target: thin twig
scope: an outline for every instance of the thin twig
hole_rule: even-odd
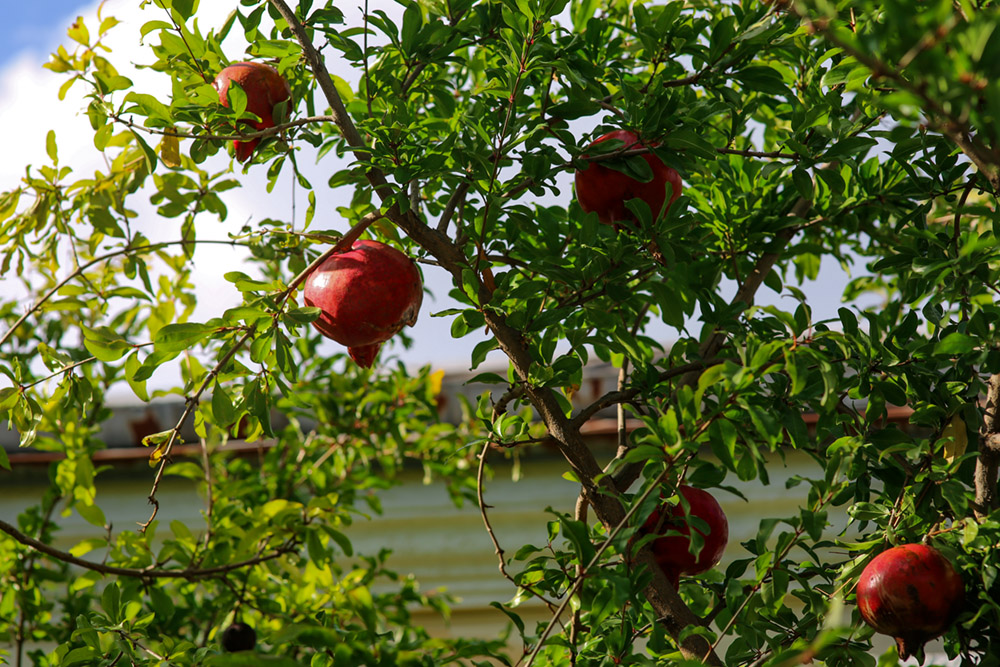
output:
[[[57,560],[107,575],[131,577],[142,579],[164,579],[177,578],[193,580],[218,577],[232,571],[255,565],[275,559],[298,548],[297,542],[289,541],[277,548],[271,553],[266,555],[210,568],[189,568],[174,570],[117,567],[85,560],[77,557],[68,552],[62,551],[23,533],[14,526],[0,519],[0,531],[4,532],[20,543]]]
[[[963,211],[969,196],[976,183],[978,177],[978,173],[974,173],[965,186],[959,201],[956,207],[953,223],[953,234],[952,241],[956,246],[956,259],[958,255],[957,245],[960,237],[960,222]]]
[[[638,389],[631,389],[627,390],[617,390],[608,392],[581,410],[573,417],[571,424],[578,428],[588,421],[594,414],[609,406],[628,402],[635,398],[642,391]],[[663,382],[678,376],[707,369],[712,366],[733,360],[729,358],[711,358],[688,363],[672,367],[660,373],[657,382]]]
[[[549,600],[545,596],[529,587],[518,583],[507,570],[504,558],[504,551],[497,538],[487,512],[488,505],[484,501],[484,474],[487,456],[491,443],[487,442],[484,446],[479,456],[479,464],[477,474],[477,496],[480,513],[489,537],[493,545],[499,562],[498,567],[502,576],[516,586],[519,590],[523,590],[538,598],[553,612],[556,608],[555,603]]]
[[[620,532],[629,522],[643,504],[647,497],[655,491],[660,492],[660,484],[671,469],[669,465],[646,490],[637,498],[623,518],[612,530],[597,550],[594,555],[566,593],[562,602],[540,637],[525,666],[531,667],[541,649],[550,635],[556,623],[586,579],[587,573],[592,570]],[[642,549],[649,550],[649,546],[647,545]]]
[[[332,122],[336,119],[332,116],[315,116],[303,118],[258,130],[243,132],[233,135],[220,135],[209,133],[197,133],[181,132],[174,129],[161,129],[147,127],[136,123],[129,118],[116,114],[108,116],[114,121],[127,127],[132,130],[138,131],[148,134],[176,138],[228,141],[233,140],[243,140],[273,136],[279,134],[285,130],[306,125]]]
[[[206,83],[210,83],[212,79],[201,67],[202,60],[196,56],[188,41],[182,28],[175,20],[173,12],[169,11],[161,0],[156,0],[156,4],[164,11],[182,42],[187,50],[191,60],[194,64],[202,78]]]
[[[23,322],[35,312],[67,284],[84,273],[90,267],[113,258],[131,253],[137,253],[157,250],[175,245],[206,244],[220,244],[234,246],[247,244],[234,241],[210,240],[183,240],[159,242],[136,247],[126,247],[102,255],[80,266],[51,288],[30,307],[28,311],[21,315],[0,339],[0,347],[4,344]]]

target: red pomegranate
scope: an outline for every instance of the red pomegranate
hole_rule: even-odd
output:
[[[228,92],[231,82],[236,82],[247,96],[247,110],[258,116],[260,121],[248,122],[255,129],[260,130],[276,126],[273,115],[275,105],[291,98],[291,91],[289,85],[276,69],[267,64],[256,62],[239,62],[224,68],[217,76],[213,84],[219,94],[220,103],[229,108]],[[250,157],[261,139],[255,138],[247,141],[233,141],[238,162],[246,162]]]
[[[640,198],[648,205],[654,217],[658,216],[666,198],[665,186],[669,182],[673,188],[668,207],[681,195],[682,183],[679,173],[664,163],[655,154],[647,153],[642,156],[652,170],[653,176],[650,181],[643,183],[621,172],[607,167],[599,161],[591,162],[585,170],[575,172],[576,194],[581,207],[586,212],[597,212],[600,222],[612,224],[622,221],[634,221],[634,216],[624,204],[630,199]],[[641,147],[638,136],[631,131],[617,130],[603,135],[594,141],[591,146],[609,140],[617,139],[624,142],[623,151]]]
[[[964,598],[964,585],[961,577],[947,558],[934,548],[921,544],[908,544],[892,548],[880,554],[867,565],[859,579],[857,589],[857,601],[863,620],[878,632],[895,638],[900,659],[905,659],[914,655],[926,642],[943,634],[953,623],[960,611]]]
[[[366,368],[372,365],[381,345],[404,327],[415,324],[422,299],[422,282],[415,263],[403,253],[383,243],[367,240],[357,240],[350,250],[330,256],[305,279],[303,295],[305,304],[321,308],[322,314],[312,323],[324,335],[348,347],[349,355],[361,366]]]
[[[712,495],[701,489],[683,485],[677,489],[690,506],[690,515],[705,521],[709,528],[707,535],[699,527],[694,530],[704,538],[704,544],[697,556],[691,553],[690,527],[685,518],[685,510],[681,504],[671,505],[664,503],[648,517],[641,530],[641,534],[664,534],[671,531],[681,534],[664,536],[653,540],[651,546],[656,560],[662,571],[676,588],[682,575],[693,576],[708,571],[719,563],[728,541],[728,521],[719,504]]]

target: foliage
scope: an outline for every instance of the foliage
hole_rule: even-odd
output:
[[[1000,179],[1000,13],[992,0],[676,0],[661,3],[584,0],[405,0],[355,16],[330,3],[240,0],[225,24],[205,31],[196,0],[156,0],[139,35],[168,96],[142,90],[119,72],[102,42],[116,19],[78,20],[47,67],[88,92],[86,112],[107,168],[87,177],[60,162],[54,133],[47,144],[51,164],[32,166],[18,188],[0,195],[0,269],[6,282],[21,277],[32,306],[4,298],[0,406],[25,444],[66,455],[50,471],[51,489],[39,506],[0,528],[0,633],[21,653],[26,642],[57,645],[29,656],[36,664],[385,665],[508,662],[502,642],[434,639],[410,621],[413,608],[447,606],[386,569],[385,554],[354,554],[348,531],[354,516],[412,460],[448,485],[456,500],[475,497],[477,455],[552,438],[582,490],[577,514],[554,516],[546,545],[509,545],[504,564],[520,594],[502,608],[525,645],[521,664],[667,664],[682,660],[734,665],[784,665],[812,659],[831,665],[876,665],[871,633],[855,612],[852,589],[865,563],[890,545],[927,539],[950,557],[966,579],[967,606],[943,644],[964,663],[995,664],[1000,615],[994,402],[1000,398],[997,208]],[[507,375],[481,374],[493,386],[460,426],[439,422],[435,404],[440,378],[382,360],[374,372],[359,371],[341,354],[324,356],[296,288],[313,261],[351,229],[387,241],[451,275],[453,336],[489,331],[470,359],[475,370],[495,348],[510,359]],[[252,263],[226,276],[242,304],[196,322],[195,249],[213,241],[202,221],[227,215],[224,192],[240,187],[240,174],[216,159],[247,126],[238,123],[246,104],[221,107],[211,79],[227,63],[250,58],[272,62],[293,86],[290,121],[270,131],[247,169],[266,169],[270,183],[291,170],[309,203],[303,222],[256,219],[226,242],[247,249]],[[648,547],[628,545],[660,494],[682,482],[722,492],[738,482],[765,485],[786,451],[812,456],[823,473],[788,482],[809,488],[807,504],[765,519],[728,566],[672,588],[653,567]],[[122,385],[144,401],[169,393],[184,396],[187,410],[175,428],[150,436],[154,514],[143,530],[109,533],[98,499],[97,432],[110,413],[103,396]],[[633,130],[684,178],[684,196],[661,217],[637,199],[629,204],[638,222],[620,231],[583,214],[565,183],[593,138],[615,127]],[[157,484],[169,473],[201,480],[206,499],[204,526],[160,525],[155,514]],[[639,423],[603,470],[580,433],[589,416],[612,405]],[[837,318],[817,320],[803,284],[816,280],[823,260],[855,270]],[[587,364],[597,359],[623,369],[621,386],[589,407],[571,405]],[[338,223],[316,209],[316,186],[297,167],[306,154],[332,164],[327,188],[344,195]],[[256,658],[220,654],[215,637],[236,615],[250,620],[263,640]],[[61,503],[94,525],[93,537],[64,552],[54,550],[52,514]],[[236,435],[277,443],[254,465],[218,452]],[[518,616],[517,603],[533,596],[548,602],[559,619],[532,629]],[[206,453],[201,462],[175,461],[169,455],[189,422]],[[146,200],[177,237],[153,241],[136,212]],[[649,169],[641,155],[617,155],[604,163],[639,177]],[[909,430],[888,422],[892,405],[912,408]],[[178,367],[181,381],[168,392],[146,386]],[[106,554],[82,572],[68,561],[96,550]],[[793,306],[758,305],[765,289]],[[672,331],[669,346],[649,332],[664,325]],[[829,519],[846,510],[847,527]]]

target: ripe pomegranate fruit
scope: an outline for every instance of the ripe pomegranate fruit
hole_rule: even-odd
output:
[[[630,199],[640,198],[648,205],[654,217],[659,215],[666,197],[665,185],[669,182],[673,189],[667,208],[681,195],[682,183],[679,173],[667,165],[656,155],[648,153],[642,156],[653,172],[653,178],[647,182],[641,182],[619,171],[609,168],[598,161],[591,161],[587,168],[575,173],[575,181],[577,197],[581,207],[586,212],[596,212],[600,221],[609,225],[624,221],[634,221],[634,216],[624,204]],[[641,147],[639,137],[631,131],[617,130],[603,135],[592,142],[591,146],[606,141],[616,139],[624,142],[623,151]]]
[[[959,614],[964,598],[964,585],[961,577],[947,558],[934,548],[921,544],[908,544],[892,548],[880,554],[867,565],[859,579],[857,589],[857,601],[863,620],[878,632],[895,638],[900,659],[909,658],[922,648],[925,643],[943,634]]]
[[[640,530],[640,535],[651,534],[665,535],[652,541],[651,547],[656,560],[662,571],[676,588],[682,575],[693,576],[710,570],[720,561],[728,541],[728,521],[720,506],[713,496],[706,491],[682,484],[677,490],[686,500],[690,507],[690,516],[697,517],[707,523],[710,531],[706,534],[699,528],[695,528],[696,532],[704,538],[704,545],[697,555],[691,553],[690,526],[685,519],[685,510],[681,504],[673,505],[664,503],[649,516]],[[666,535],[669,530],[680,535]]]
[[[256,632],[252,627],[242,622],[236,622],[222,630],[221,643],[224,651],[231,653],[254,650],[256,643]]]
[[[383,243],[367,240],[354,241],[351,249],[331,256],[309,274],[304,283],[304,303],[321,309],[321,316],[312,323],[324,335],[348,347],[349,354],[360,366],[366,368],[372,365],[381,345],[404,327],[415,324],[422,299],[422,282],[415,263],[403,253]]]
[[[259,121],[247,122],[255,129],[260,130],[276,126],[273,115],[275,105],[291,98],[291,90],[286,80],[272,66],[257,62],[239,62],[224,68],[217,76],[213,84],[219,94],[220,103],[230,109],[228,94],[231,82],[236,82],[246,95],[247,99],[246,109],[259,117]],[[233,141],[237,160],[241,162],[247,162],[260,141],[260,137],[244,141]]]

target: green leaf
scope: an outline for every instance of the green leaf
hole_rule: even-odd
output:
[[[199,0],[172,0],[172,7],[180,16],[185,22],[192,17],[197,8]]]
[[[84,345],[90,353],[100,361],[111,362],[119,360],[132,349],[132,345],[123,339],[107,327],[101,327],[94,329],[81,325],[84,336]]]
[[[586,524],[580,521],[574,520],[567,517],[560,517],[559,522],[562,527],[562,531],[571,544],[577,556],[579,562],[584,566],[590,563],[596,553],[596,549],[590,539]]]
[[[404,13],[402,27],[400,35],[401,50],[407,54],[412,53],[416,38],[422,25],[422,15],[420,7],[417,3],[413,2],[408,5]]]
[[[121,597],[120,590],[116,582],[111,582],[105,588],[101,597],[101,605],[104,610],[112,621],[117,621],[120,615]]]
[[[103,654],[102,650],[99,654],[96,649],[87,646],[73,649],[66,654],[59,663],[61,667],[69,667],[80,664],[85,665],[94,665]]]
[[[682,128],[673,131],[664,138],[663,143],[665,147],[685,152],[692,157],[713,161],[718,158],[718,154],[714,146],[698,134],[691,130]],[[669,155],[660,155],[664,158],[669,158]],[[664,160],[669,163],[669,159]]]
[[[830,160],[844,158],[848,158],[859,160],[872,148],[877,145],[877,140],[864,137],[849,137],[838,142],[828,149],[824,156],[824,160]]]
[[[99,506],[80,502],[75,507],[78,513],[89,523],[100,528],[104,528],[107,524],[105,516],[103,512]]]
[[[953,513],[957,517],[965,516],[968,512],[970,498],[974,495],[971,490],[964,485],[959,480],[953,479],[943,480],[940,486],[941,495],[951,508]]]
[[[6,387],[0,390],[0,412],[5,412],[9,410],[17,404],[21,395],[17,387]]]
[[[81,541],[71,548],[69,549],[69,553],[78,558],[97,549],[102,549],[108,546],[107,540],[103,538],[90,538]]]
[[[46,136],[46,151],[48,156],[53,163],[58,163],[58,159],[56,139],[56,135],[53,130],[49,130]]]
[[[223,426],[228,426],[232,424],[236,421],[236,412],[232,398],[222,385],[216,382],[213,391],[211,401],[213,415],[218,425]]]
[[[177,323],[163,326],[156,334],[154,338],[154,344],[157,351],[169,353],[180,352],[191,349],[214,332],[215,328],[205,324],[195,323]]]
[[[135,104],[141,111],[145,115],[149,118],[156,120],[161,125],[172,125],[174,122],[172,115],[168,107],[163,104],[159,99],[151,95],[134,92],[130,92],[125,97],[125,101]]]
[[[814,187],[812,178],[804,168],[800,167],[796,167],[792,173],[793,181],[801,197],[809,201],[813,200],[814,195],[813,191]]]
[[[224,273],[224,278],[228,281],[234,283],[240,292],[263,291],[268,291],[274,289],[276,285],[273,281],[269,282],[252,279],[250,276],[238,271]]]
[[[977,339],[962,333],[955,332],[948,335],[937,343],[934,349],[934,354],[944,356],[955,356],[967,353],[973,351],[977,345]]]
[[[731,470],[735,471],[735,464],[737,433],[734,425],[727,419],[715,419],[709,428],[710,444],[713,452],[725,466]]]
[[[782,76],[776,69],[764,66],[750,66],[735,73],[734,77],[745,85],[751,91],[789,97],[794,97],[786,85]]]
[[[160,20],[152,20],[143,24],[139,32],[141,38],[144,38],[146,35],[155,30],[172,30],[173,26],[168,22]]]
[[[296,323],[305,324],[315,321],[322,312],[321,308],[316,307],[306,306],[287,311],[284,316]]]
[[[252,651],[245,651],[229,654],[213,655],[207,658],[202,664],[206,667],[302,667],[302,663],[289,657],[263,654]]]
[[[524,637],[525,628],[524,621],[516,614],[500,603],[495,601],[490,603],[490,606],[497,609],[507,616],[516,627],[521,637]]]
[[[133,129],[131,131],[145,158],[147,164],[147,168],[150,173],[154,172],[158,163],[157,157],[155,151],[151,148],[137,131]]]
[[[335,541],[345,555],[349,557],[354,556],[353,546],[348,537],[343,533],[327,525],[323,525],[323,530]]]

